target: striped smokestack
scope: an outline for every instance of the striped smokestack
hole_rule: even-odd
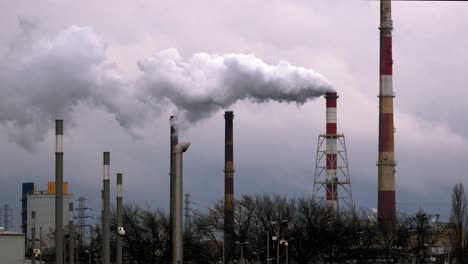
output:
[[[63,120],[56,120],[56,137],[55,160],[55,172],[56,176],[55,181],[56,181],[55,202],[55,262],[58,264],[63,264],[63,260],[64,256],[63,251],[63,245],[64,243],[63,238],[64,234],[63,229],[63,170]]]
[[[232,111],[226,111],[224,116],[225,120],[225,167],[224,171],[225,175],[225,188],[224,211],[224,241],[225,259],[229,261],[233,254],[234,238],[234,170],[233,147],[233,121],[234,115]]]
[[[380,48],[380,79],[379,102],[379,141],[378,170],[378,219],[385,225],[394,226],[396,223],[396,213],[395,176],[395,167],[396,165],[394,151],[394,132],[393,101],[394,95],[392,85],[392,66],[393,62],[392,55],[392,35],[391,4],[391,0],[381,0]]]
[[[337,100],[338,96],[336,92],[329,92],[325,94],[326,104],[326,183],[326,199],[328,207],[336,211],[337,209],[337,184],[338,180],[337,175]]]

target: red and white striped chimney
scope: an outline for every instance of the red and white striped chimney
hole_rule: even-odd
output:
[[[338,196],[337,187],[337,180],[338,182],[337,173],[337,100],[338,96],[336,92],[329,92],[325,94],[326,104],[326,184],[326,200],[329,207],[335,211],[337,210],[337,194]]]
[[[379,103],[379,125],[378,170],[378,218],[381,223],[388,227],[394,227],[396,223],[395,169],[394,130],[393,103],[394,96],[392,79],[393,71],[392,44],[392,30],[393,28],[391,16],[391,0],[381,0],[380,48],[380,80]]]

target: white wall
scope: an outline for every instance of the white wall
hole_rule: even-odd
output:
[[[24,244],[24,238],[25,240],[24,234],[12,234],[9,232],[0,232],[0,263],[11,264],[23,264],[24,260],[25,253]]]

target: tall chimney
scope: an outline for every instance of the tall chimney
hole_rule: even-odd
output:
[[[393,62],[392,55],[392,30],[393,28],[391,16],[391,0],[381,0],[380,5],[381,16],[380,29],[380,74],[379,107],[379,150],[377,166],[378,166],[378,219],[386,226],[393,227],[396,223],[396,205],[395,182],[395,167],[396,165],[394,151],[394,130],[393,101],[394,95],[392,85],[392,66]]]
[[[173,193],[174,185],[173,187],[174,177],[174,161],[173,152],[174,148],[178,143],[178,131],[176,125],[176,118],[173,114],[170,118],[170,170],[169,174],[170,178],[170,196],[169,219],[170,223],[172,223],[172,219],[174,212],[174,204],[175,206]],[[170,240],[169,242],[169,254],[172,255],[172,244]],[[172,229],[172,224],[169,231],[172,235],[171,227]],[[169,239],[172,240],[172,236]]]
[[[122,205],[123,196],[122,177],[122,173],[117,173],[117,208],[116,212],[117,216],[117,225],[118,229],[123,228],[122,217],[123,210]],[[116,241],[116,263],[118,264],[122,264],[122,236],[121,234],[117,234]]]
[[[224,250],[225,254],[224,256],[227,261],[230,260],[233,254],[234,239],[234,180],[233,137],[233,121],[234,115],[232,111],[226,111],[224,116],[225,120],[225,167],[224,171],[225,175],[225,188],[224,211]]]
[[[103,264],[110,264],[110,204],[110,152],[104,152],[103,155],[103,208],[102,231],[102,252]]]
[[[63,228],[63,167],[63,120],[56,120],[56,137],[55,160],[55,173],[56,177],[55,179],[56,183],[55,200],[55,260],[56,264],[63,264],[64,253],[63,246],[63,239],[64,235]]]
[[[174,176],[173,187],[174,187],[173,194],[174,201],[173,208],[174,208],[171,225],[172,237],[172,263],[177,264],[183,264],[183,217],[183,172],[183,153],[189,148],[190,144],[189,142],[181,142],[174,147],[173,152],[173,160],[174,164],[173,169]]]
[[[329,92],[325,94],[326,102],[326,168],[326,196],[327,206],[337,212],[337,197],[338,193],[337,188],[338,179],[337,174],[337,100],[338,96],[336,92]]]

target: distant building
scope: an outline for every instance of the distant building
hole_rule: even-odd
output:
[[[1,263],[16,264],[23,264],[24,262],[25,250],[24,246],[25,242],[25,234],[13,232],[5,231],[4,228],[0,228],[0,259]]]
[[[55,247],[54,243],[55,239],[54,235],[55,229],[55,195],[56,193],[55,182],[48,182],[48,190],[36,190],[33,183],[27,183],[23,184],[23,197],[22,202],[23,210],[22,214],[23,220],[22,226],[23,230],[26,234],[27,241],[31,241],[32,215],[32,211],[36,211],[36,238],[39,239],[40,234],[40,230],[42,230],[43,244],[45,248],[51,248]],[[63,218],[64,228],[67,228],[70,221],[68,212],[69,204],[74,202],[73,195],[68,192],[68,183],[64,182],[63,188],[64,196],[63,200],[64,204],[63,209],[64,207]]]

